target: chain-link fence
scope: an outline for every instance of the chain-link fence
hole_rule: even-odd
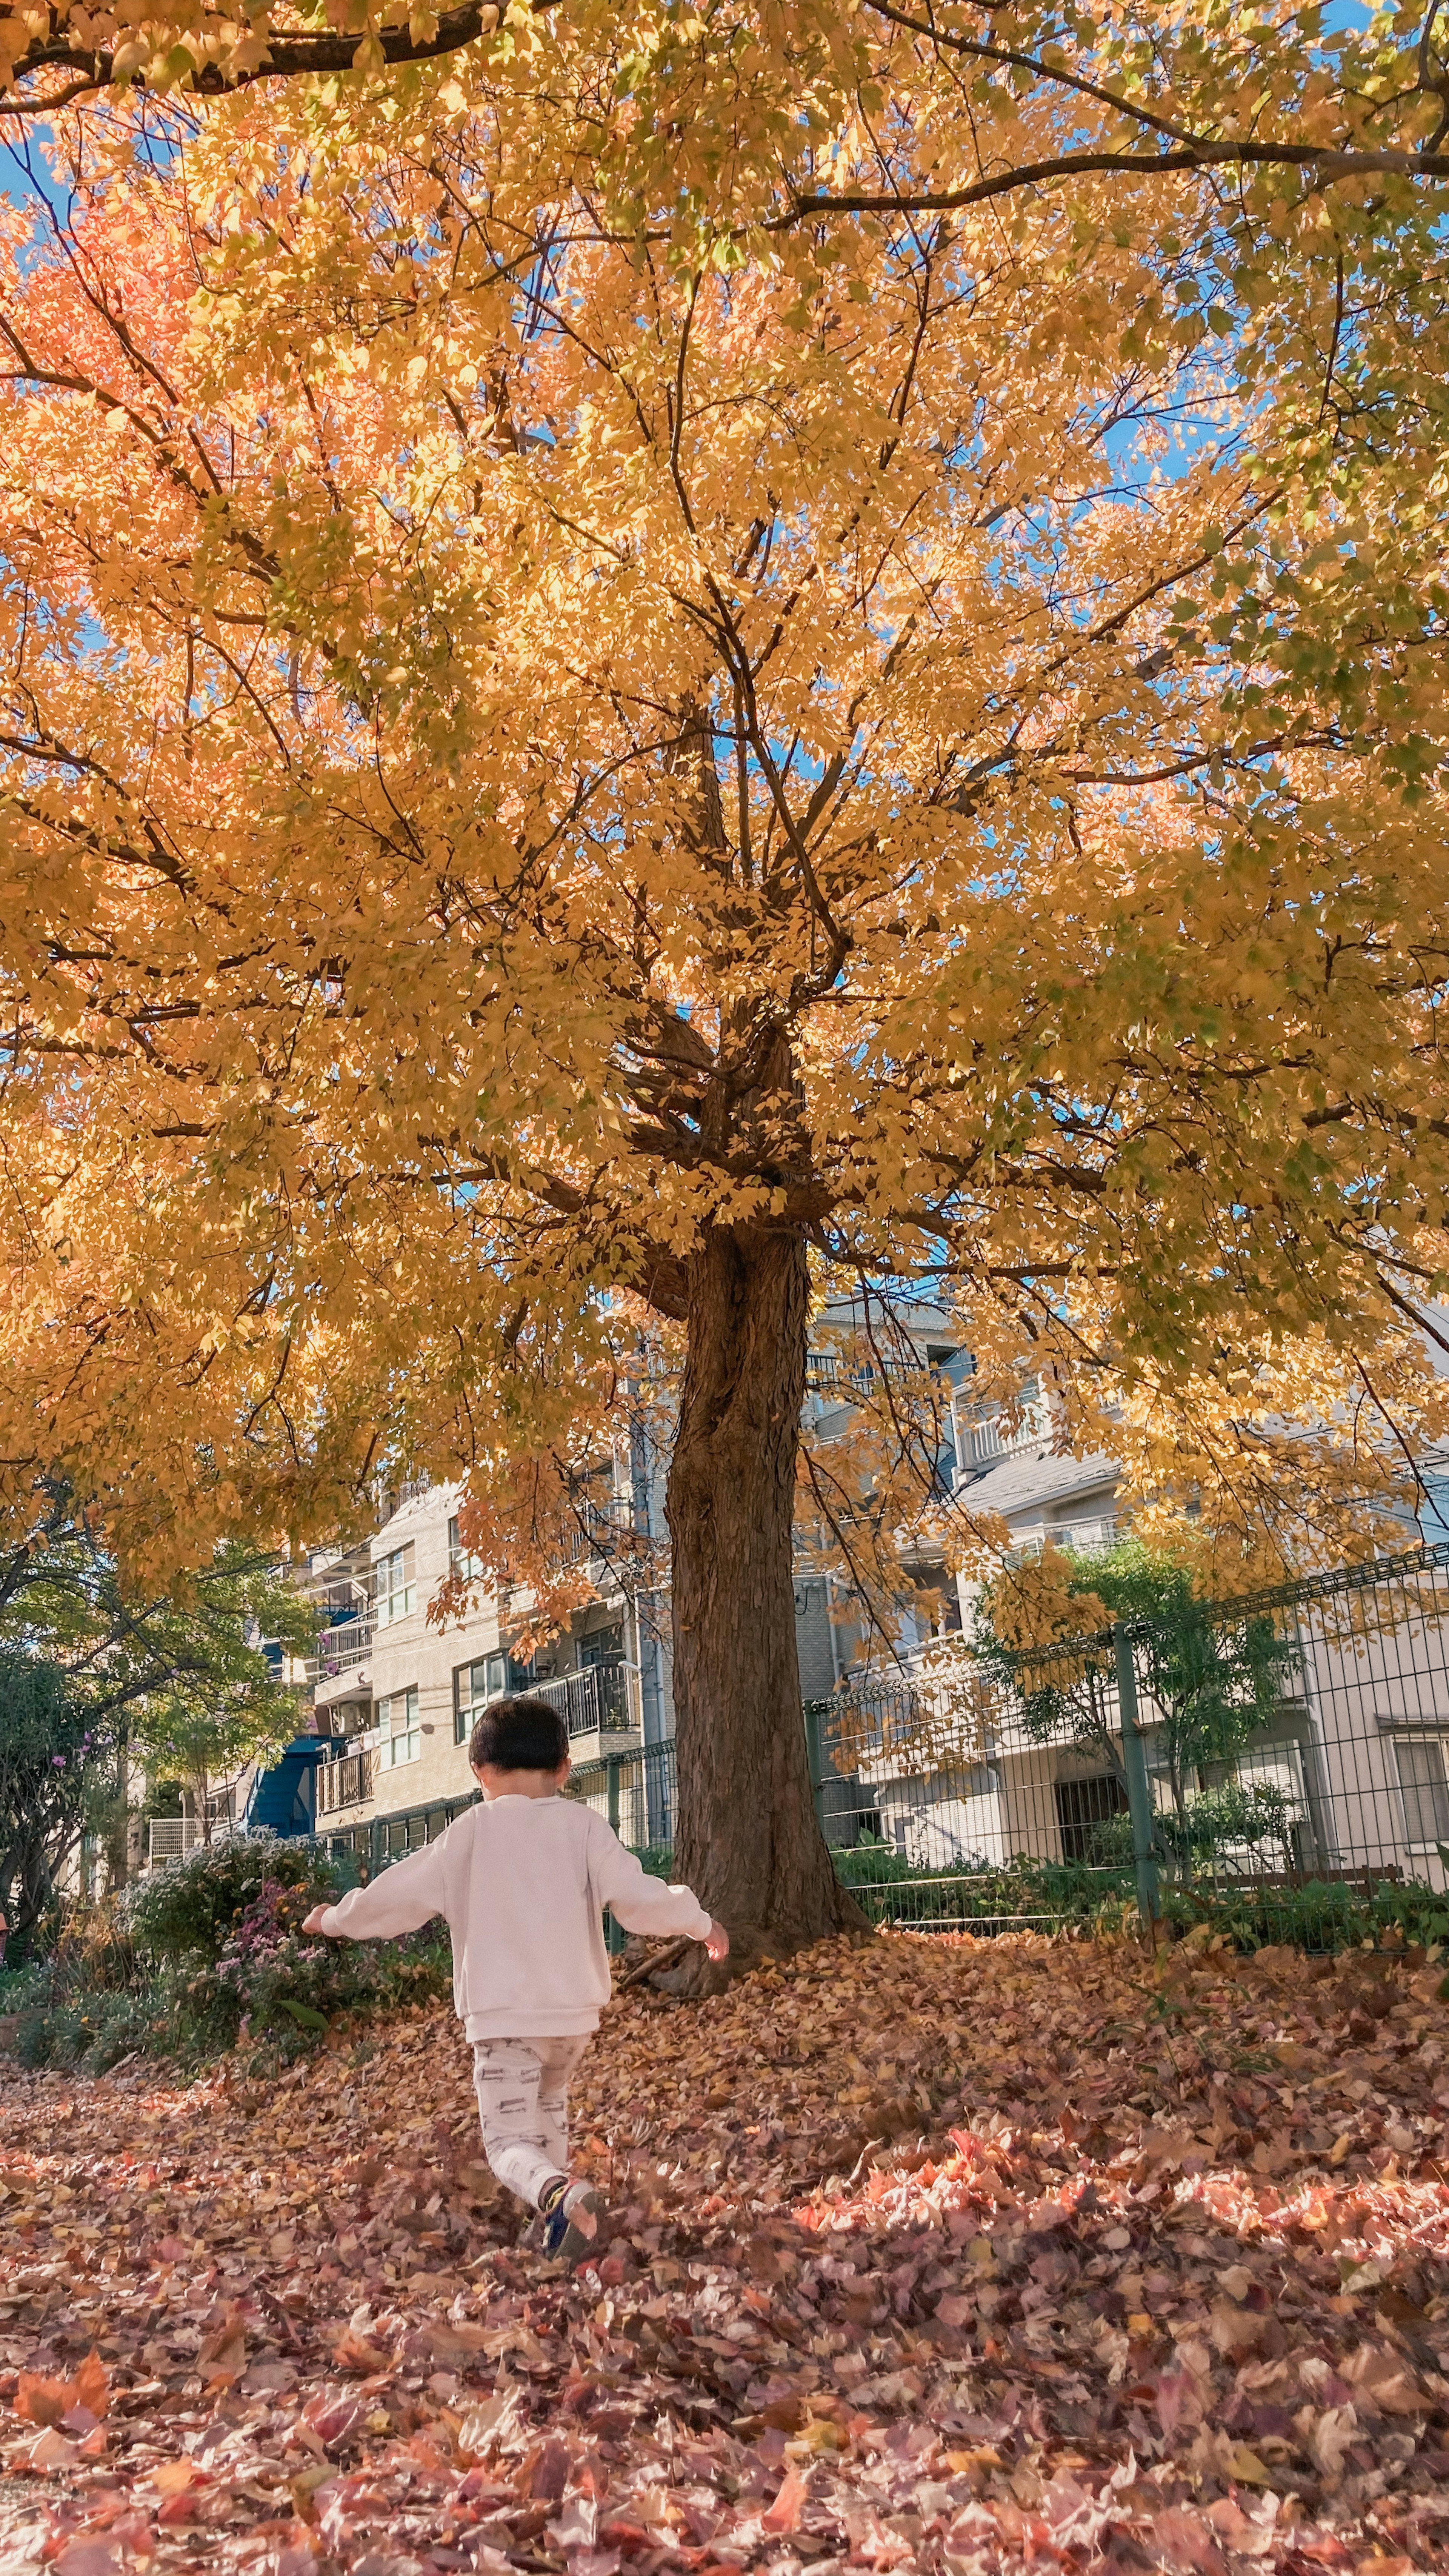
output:
[[[875,1921],[976,1932],[1080,1923],[1214,1920],[1252,1939],[1334,1946],[1397,1925],[1406,1941],[1449,1939],[1449,1542],[1394,1559],[1219,1604],[1195,1603],[1169,1621],[1130,1621],[1040,1650],[979,1656],[957,1642],[913,1667],[857,1676],[803,1713],[818,1811],[840,1875]],[[676,1809],[674,1742],[615,1750],[575,1770],[572,1786],[652,1868],[671,1869]],[[336,1858],[374,1870],[443,1831],[468,1798],[377,1820],[326,1840]]]

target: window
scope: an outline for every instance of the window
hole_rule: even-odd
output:
[[[595,1631],[579,1639],[577,1652],[579,1668],[587,1669],[622,1657],[624,1649],[624,1631],[621,1623]]]
[[[381,1699],[378,1704],[379,1747],[383,1769],[395,1768],[418,1759],[421,1751],[421,1736],[418,1687],[413,1687]]]
[[[1411,1847],[1426,1848],[1449,1839],[1449,1786],[1443,1742],[1437,1738],[1396,1741],[1394,1748],[1406,1826],[1406,1839]]]
[[[454,1671],[454,1744],[465,1744],[469,1739],[474,1721],[488,1701],[510,1687],[510,1660],[504,1652],[496,1652]]]
[[[412,1542],[377,1559],[375,1570],[375,1622],[380,1629],[410,1614],[415,1606],[415,1551]]]
[[[461,1541],[459,1519],[456,1514],[449,1518],[447,1531],[450,1575],[456,1579],[472,1582],[480,1577],[482,1569],[477,1557],[465,1550]]]
[[[1128,1807],[1127,1797],[1114,1773],[1055,1784],[1055,1797],[1063,1860],[1094,1865],[1098,1862],[1100,1829]]]

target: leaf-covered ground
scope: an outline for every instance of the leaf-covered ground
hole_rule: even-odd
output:
[[[1252,1964],[1177,1953],[1158,1977],[1132,1949],[888,1937],[864,1951],[833,1944],[698,2006],[617,2000],[584,2067],[577,2134],[618,2215],[598,2268],[567,2278],[532,2251],[479,2163],[465,2047],[443,2007],[392,2023],[365,2055],[337,2050],[272,2085],[0,2075],[0,2424],[6,2461],[0,2567],[93,2576],[197,2566],[278,2576],[568,2568],[584,2576],[722,2567],[1004,2570],[1431,2570],[1449,2557],[1449,2020],[1433,1971],[1354,1958],[1334,1969],[1271,1953]]]

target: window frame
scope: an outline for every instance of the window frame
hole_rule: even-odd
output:
[[[453,1669],[454,1746],[467,1745],[476,1718],[488,1701],[510,1689],[510,1659],[504,1650],[494,1648]],[[471,1677],[481,1669],[485,1675],[485,1687],[481,1698],[473,1694]],[[465,1676],[469,1677],[470,1693],[465,1706],[461,1687]],[[492,1678],[496,1666],[498,1678]]]
[[[1449,1843],[1449,1752],[1443,1732],[1428,1730],[1421,1733],[1396,1732],[1392,1740],[1397,1791],[1404,1824],[1405,1847],[1409,1852],[1434,1853],[1441,1843]],[[1439,1767],[1439,1779],[1408,1781],[1404,1773],[1405,1752],[1437,1754]],[[1422,1838],[1417,1829],[1423,1822],[1422,1801],[1427,1797],[1433,1805],[1438,1791],[1444,1830]]]
[[[576,1640],[577,1670],[588,1670],[605,1662],[625,1661],[627,1640],[624,1621],[620,1620],[585,1634]],[[596,1647],[601,1651],[588,1652]]]
[[[413,1684],[385,1695],[377,1702],[377,1719],[379,1766],[381,1770],[394,1770],[404,1767],[421,1758],[420,1686]],[[397,1730],[391,1713],[400,1701],[404,1704],[406,1721],[401,1730]],[[412,1749],[399,1755],[394,1748],[403,1743],[410,1744]]]
[[[374,1626],[378,1629],[390,1627],[414,1612],[416,1605],[416,1542],[408,1541],[380,1556],[374,1563]],[[401,1579],[395,1583],[390,1570],[399,1568]]]
[[[459,1534],[459,1515],[455,1513],[449,1516],[447,1526],[447,1538],[450,1578],[474,1583],[482,1578],[483,1569],[480,1560],[463,1547]]]

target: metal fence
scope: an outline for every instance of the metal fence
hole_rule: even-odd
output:
[[[1222,1918],[1260,1938],[1330,1945],[1397,1922],[1407,1939],[1449,1939],[1449,1543],[1219,1604],[1184,1602],[1171,1619],[1131,1621],[1036,1652],[939,1655],[927,1670],[861,1679],[808,1711],[820,1813],[840,1870],[875,1919],[975,1929],[1093,1919],[1131,1908],[1141,1923]]]
[[[913,1668],[858,1676],[803,1712],[816,1806],[839,1873],[874,1921],[979,1932],[1133,1918],[1140,1924],[1218,1919],[1253,1936],[1329,1947],[1398,1924],[1406,1940],[1449,1940],[1449,1541],[1386,1561],[1223,1603],[1193,1605],[1175,1620],[1129,1622],[1034,1653],[980,1658],[958,1645]],[[570,1791],[596,1808],[650,1867],[671,1868],[675,1820],[675,1744],[612,1750],[576,1767]],[[324,1837],[332,1856],[374,1870],[437,1835],[473,1800],[464,1796]]]

